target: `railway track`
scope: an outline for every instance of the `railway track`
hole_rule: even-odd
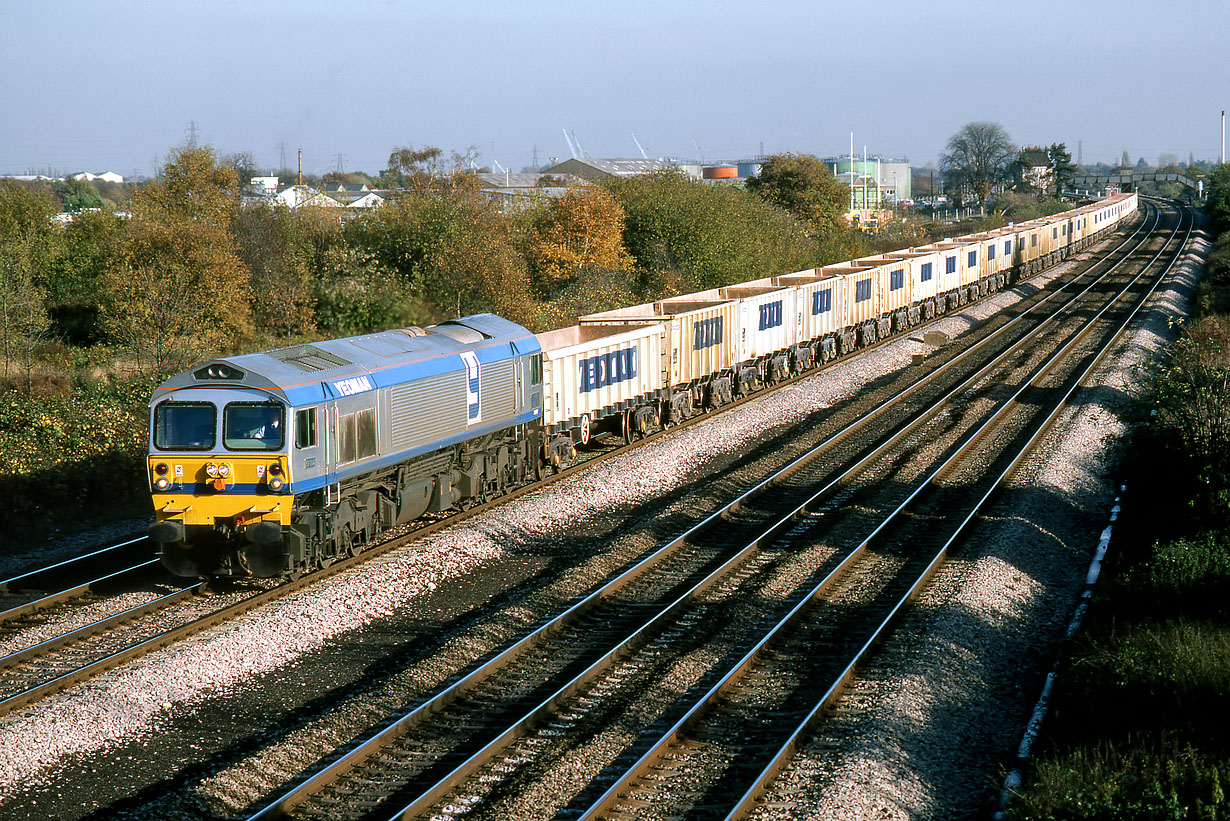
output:
[[[938,482],[977,443],[1020,438],[1001,434],[1009,412],[968,413],[975,421],[954,433],[953,454],[903,502],[892,502],[893,489],[876,501],[859,497],[873,464],[904,459],[920,439],[934,438],[933,421],[952,413],[948,403],[960,400],[968,409],[999,392],[997,380],[986,377],[1051,327],[1043,323],[1010,350],[993,358],[843,472],[832,467],[832,441],[763,482],[643,562],[363,742],[311,776],[255,817],[285,814],[332,817],[362,816],[380,806],[372,817],[414,816],[432,809],[443,816],[480,805],[491,806],[526,786],[513,787],[518,773],[559,769],[542,761],[543,748],[567,746],[570,738],[601,732],[584,726],[600,714],[618,712],[609,697],[622,691],[630,700],[652,673],[698,655],[729,660],[736,648],[746,652],[723,678],[716,664],[689,685],[689,693],[716,678],[751,681],[739,666],[758,655],[794,659],[800,654],[783,652],[799,613],[855,613],[853,602],[832,599],[832,591],[849,578],[867,601],[863,612],[896,614],[937,564],[900,547],[918,541],[906,531],[891,531],[894,521],[915,527],[939,517],[959,523],[949,543],[975,514],[953,501],[954,492]],[[857,499],[858,508],[883,507],[891,512],[855,549],[843,554],[828,522]],[[752,622],[764,622],[772,608],[791,610],[767,633],[727,633],[736,611],[754,614]],[[1028,355],[1012,367],[1032,373],[1017,395],[999,403],[1002,408],[1021,407],[1020,397],[1027,389],[1032,401],[1050,370],[1030,364]],[[815,682],[816,667],[794,675],[779,671],[743,691],[766,697],[773,681]],[[800,561],[787,575],[822,578],[819,585],[796,585],[783,596],[773,575]],[[820,667],[838,673],[833,694],[854,667],[844,654],[825,654]],[[720,767],[714,785],[679,789],[704,804],[715,790],[731,792]],[[848,622],[802,623],[828,637],[860,635]],[[708,742],[710,729],[676,747],[661,741],[669,760]],[[606,792],[617,797],[645,771],[668,765],[634,763],[630,781],[618,781]],[[662,795],[630,799],[637,813],[661,802]],[[1067,362],[1084,335],[1070,334],[1062,355]],[[869,638],[846,639],[853,649],[872,647],[880,627]],[[867,529],[864,515],[855,509],[847,527]],[[829,455],[829,466],[805,476],[820,454]],[[801,685],[785,701],[814,692],[814,686]],[[746,750],[717,757],[727,762],[747,759]],[[873,562],[879,570],[850,571],[861,562]],[[586,813],[604,814],[604,795]],[[679,787],[679,778],[645,779]],[[663,814],[699,812],[694,804],[690,810],[674,807]],[[833,440],[851,441],[855,425]],[[769,715],[799,711],[780,704]],[[748,748],[766,748],[764,739],[751,739]],[[751,506],[762,498],[773,502],[760,511]],[[813,634],[801,646],[813,647],[822,640]],[[696,707],[701,714],[728,709]],[[982,382],[978,396],[966,395]],[[1093,284],[1083,294],[1095,298]]]

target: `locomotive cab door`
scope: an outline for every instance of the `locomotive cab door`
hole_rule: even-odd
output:
[[[337,467],[339,419],[336,402],[326,406],[324,416],[326,421],[325,446],[325,461],[324,470],[326,485],[325,501],[327,506],[331,506],[340,502],[340,487],[336,475]]]

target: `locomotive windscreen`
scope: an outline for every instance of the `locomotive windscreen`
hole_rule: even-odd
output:
[[[215,447],[216,435],[216,407],[210,402],[164,402],[156,407],[154,413],[154,446],[161,450],[207,450]]]

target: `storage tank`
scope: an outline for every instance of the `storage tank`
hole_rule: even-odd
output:
[[[711,180],[726,179],[732,179],[736,178],[738,174],[738,170],[736,166],[711,166],[703,168],[703,178]]]

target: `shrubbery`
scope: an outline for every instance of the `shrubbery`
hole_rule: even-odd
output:
[[[115,385],[82,385],[61,394],[38,396],[10,389],[0,392],[0,457],[6,468],[0,475],[0,494],[8,515],[4,532],[17,538],[35,536],[68,522],[87,521],[146,510],[149,504],[143,463],[147,446],[148,402],[156,381],[143,379]]]

